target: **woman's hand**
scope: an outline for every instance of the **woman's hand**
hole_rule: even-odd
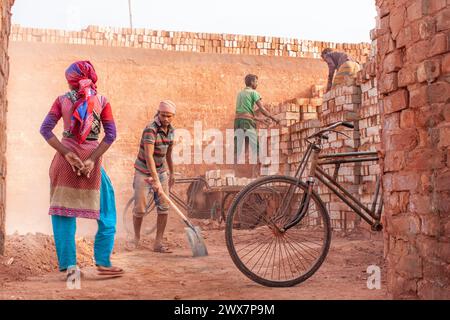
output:
[[[84,164],[78,156],[74,153],[69,151],[64,156],[67,162],[70,164],[73,171],[74,172],[76,172],[78,176],[80,176],[82,171],[83,171],[85,166]]]
[[[94,169],[95,163],[92,159],[89,158],[85,160],[83,164],[84,164],[84,167],[82,171],[82,174],[86,175],[87,178],[90,178],[90,174],[93,169]]]

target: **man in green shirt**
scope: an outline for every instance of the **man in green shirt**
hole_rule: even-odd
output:
[[[272,120],[279,124],[279,120],[275,119],[263,106],[261,102],[261,96],[256,90],[258,83],[258,76],[249,73],[245,78],[245,83],[246,87],[241,91],[237,95],[235,119],[234,123],[235,135],[235,152],[238,159],[242,151],[242,139],[241,141],[236,138],[237,130],[240,128],[248,139],[248,143],[246,138],[244,146],[250,145],[254,154],[258,155],[259,149],[256,121],[264,122]],[[256,117],[255,112],[259,110],[267,119],[262,120]]]

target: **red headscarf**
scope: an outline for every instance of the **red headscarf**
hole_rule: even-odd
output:
[[[78,96],[78,100],[74,103],[70,131],[76,138],[79,144],[84,142],[89,134],[90,133],[93,121],[93,111],[96,103],[98,103],[98,99],[96,99],[97,89],[95,84],[97,81],[97,75],[93,66],[89,61],[78,61],[69,66],[65,73],[66,78],[72,89],[77,90]]]

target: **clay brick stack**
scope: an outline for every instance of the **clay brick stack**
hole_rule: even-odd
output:
[[[205,171],[205,178],[208,183],[209,187],[216,187],[237,186],[245,186],[255,180],[255,179],[243,177],[235,177],[235,171],[230,169],[220,169],[216,170]]]
[[[283,174],[292,174],[293,168],[299,161],[302,155],[302,149],[298,145],[304,143],[301,137],[306,137],[307,132],[311,132],[311,128],[318,127],[319,122],[318,119],[317,109],[322,105],[322,98],[294,98],[280,104],[272,104],[268,106],[270,112],[281,122],[279,127],[271,126],[280,130],[279,140],[280,142],[280,168],[279,172]],[[302,126],[302,136],[298,135],[300,128],[297,126]],[[315,86],[319,92],[320,86]],[[266,171],[261,173],[265,175]],[[295,148],[293,145],[295,142]]]
[[[371,46],[366,43],[355,44],[302,40],[287,38],[225,34],[182,32],[177,32],[157,30],[89,26],[85,29],[80,31],[70,31],[47,29],[26,28],[19,25],[13,25],[11,37],[12,41],[42,42],[87,45],[96,45],[114,47],[124,47],[154,49],[172,51],[202,52],[209,53],[295,57],[320,58],[321,51],[328,47],[347,52],[361,62],[365,62]]]
[[[337,129],[350,137],[350,139],[340,134],[332,133],[328,134],[329,139],[324,141],[322,145],[323,149],[322,154],[350,152],[358,151],[359,143],[359,135],[358,126],[359,112],[361,101],[361,88],[355,84],[350,83],[350,85],[339,86],[324,94],[322,107],[319,110],[319,116],[322,126],[327,126],[338,121],[347,121],[352,122],[355,126],[355,130],[347,129],[342,127]],[[318,189],[319,194],[323,197],[330,215],[333,229],[346,230],[355,228],[358,219],[351,209],[325,187],[322,184]],[[350,163],[341,165],[338,173],[337,180],[342,185],[352,194],[358,196],[358,185],[360,181],[360,164],[354,164]],[[334,172],[334,165],[322,166],[327,174],[333,176]]]
[[[359,124],[360,142],[359,151],[379,151],[381,142],[380,140],[381,118],[378,97],[376,74],[376,61],[373,59],[366,63],[359,73],[357,82],[361,89],[361,105],[359,111]],[[377,177],[379,176],[380,170],[379,162],[365,162],[361,164],[361,182],[359,190],[359,198],[362,203],[369,205],[373,202],[373,195],[375,190]],[[361,226],[367,226],[365,223]]]

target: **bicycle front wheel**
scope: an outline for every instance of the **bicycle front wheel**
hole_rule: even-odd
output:
[[[269,176],[254,181],[239,192],[234,199],[227,213],[226,236],[227,247],[233,261],[239,270],[252,280],[263,285],[273,287],[286,287],[295,285],[304,281],[314,274],[323,262],[328,252],[331,239],[330,219],[323,203],[317,194],[313,191],[306,213],[296,225],[284,232],[280,232],[280,228],[293,221],[298,212],[307,190],[306,184],[292,177],[284,176]]]

